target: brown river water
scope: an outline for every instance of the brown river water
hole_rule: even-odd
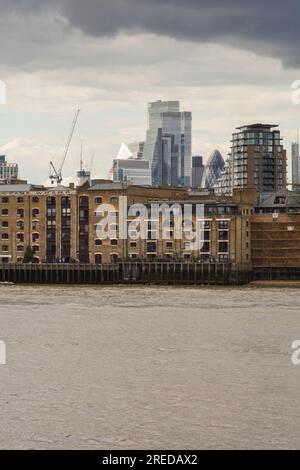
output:
[[[6,286],[0,287],[0,339],[6,343],[6,365],[0,365],[0,448],[19,449],[235,449],[300,448],[300,367],[291,364],[292,342],[300,338],[300,289],[243,287],[239,288],[142,287]]]

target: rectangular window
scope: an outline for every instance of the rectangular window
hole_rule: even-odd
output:
[[[156,253],[157,249],[157,245],[156,242],[147,242],[147,253]]]
[[[228,230],[229,228],[229,222],[224,220],[225,221],[219,221],[219,222],[218,226],[219,230]]]
[[[221,241],[227,241],[229,238],[229,231],[227,230],[219,230],[218,233],[218,240]]]
[[[202,250],[201,248],[201,253],[210,254],[210,244],[209,242],[205,242],[203,245]]]
[[[228,253],[229,251],[229,246],[228,242],[219,242],[218,247],[219,254],[220,253]]]
[[[24,209],[17,209],[17,216],[20,218],[24,218]]]

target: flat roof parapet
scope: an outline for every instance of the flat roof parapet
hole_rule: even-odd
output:
[[[277,128],[280,126],[276,124],[269,124],[255,123],[257,124],[246,125],[235,128],[238,130],[244,130],[248,129],[251,130],[255,129],[262,130],[264,129],[269,130],[273,128]]]

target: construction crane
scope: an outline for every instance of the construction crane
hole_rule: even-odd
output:
[[[58,169],[56,169],[52,161],[50,161],[50,174],[49,178],[50,178],[52,185],[56,180],[57,184],[61,184],[63,179],[62,175],[62,171],[69,151],[70,146],[74,133],[78,119],[79,113],[80,113],[80,109],[79,108],[76,112],[72,123],[71,130],[67,139],[67,140],[63,155],[60,165]]]

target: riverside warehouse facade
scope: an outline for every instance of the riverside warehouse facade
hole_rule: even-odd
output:
[[[250,219],[253,208],[253,194],[249,191],[242,194],[238,191],[230,198],[214,196],[208,193],[194,192],[184,188],[159,188],[143,187],[105,181],[97,181],[92,185],[87,184],[77,188],[72,185],[65,187],[48,188],[21,183],[4,184],[0,185],[0,255],[2,263],[22,263],[28,246],[32,252],[31,261],[37,263],[52,262],[103,264],[115,263],[120,260],[187,260],[203,262],[229,262],[249,265],[251,252],[250,237]],[[125,213],[132,205],[140,204],[147,208],[149,214],[152,205],[176,205],[183,208],[187,205],[192,208],[192,217],[191,224],[183,233],[182,237],[176,238],[171,219],[168,238],[163,237],[161,223],[147,218],[147,234],[145,238],[120,237],[120,201],[126,204]],[[99,239],[99,223],[105,215],[100,209],[103,204],[114,206],[116,219],[114,223],[115,238]],[[191,243],[191,232],[195,229],[196,219],[196,206],[203,207],[201,239],[197,250]],[[131,222],[130,216],[126,224]]]

